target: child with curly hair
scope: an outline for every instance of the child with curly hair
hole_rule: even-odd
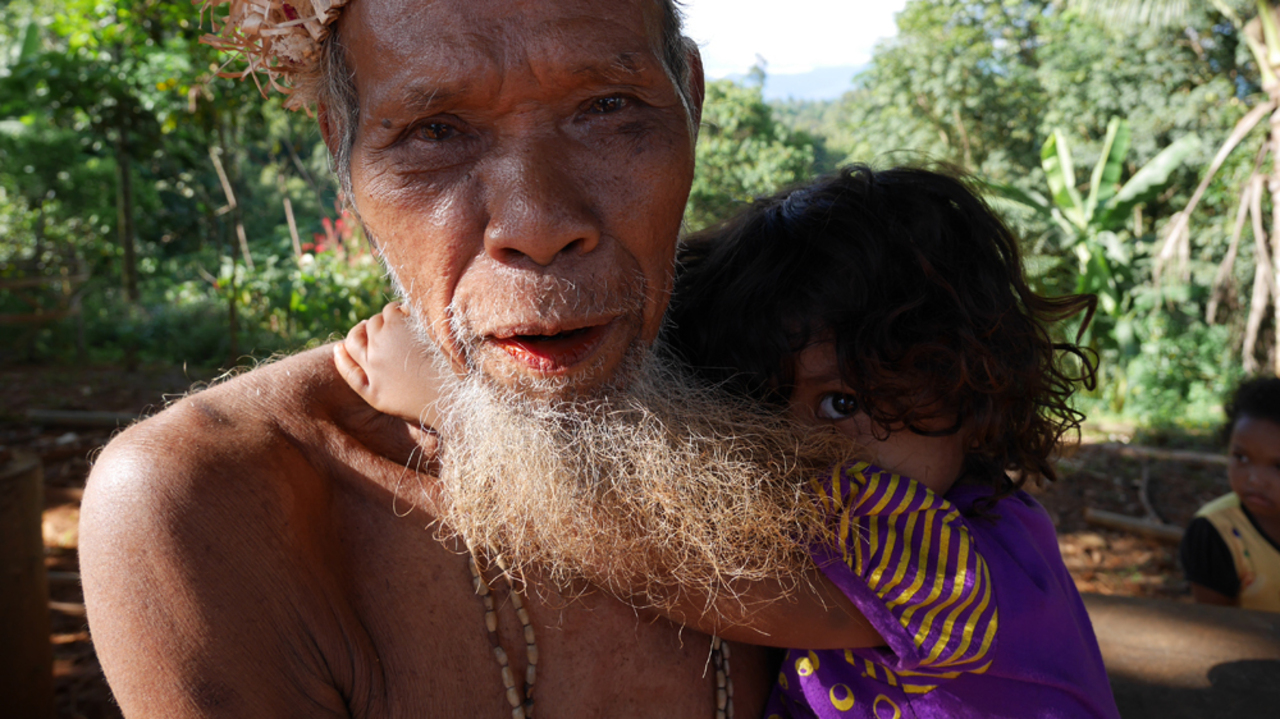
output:
[[[1029,478],[1055,479],[1050,456],[1062,434],[1078,426],[1080,416],[1067,404],[1077,382],[1092,378],[1091,362],[1073,345],[1053,342],[1049,326],[1093,307],[1093,297],[1039,297],[1025,283],[1015,237],[962,180],[926,170],[854,167],[805,187],[757,201],[728,223],[688,239],[683,249],[663,344],[706,382],[771,405],[818,430],[844,433],[864,446],[869,461],[840,466],[810,484],[827,522],[822,539],[809,548],[825,591],[777,601],[756,596],[749,622],[737,624],[696,605],[668,610],[669,616],[703,632],[787,649],[767,715],[802,717],[1118,716],[1087,613],[1059,554],[1052,522],[1021,486]],[[369,324],[358,325],[334,353],[349,382],[379,410],[417,419],[426,397],[406,397],[396,376],[411,351],[404,319],[393,308]],[[1079,375],[1063,363],[1064,354],[1081,359]],[[852,617],[833,626],[824,614]]]

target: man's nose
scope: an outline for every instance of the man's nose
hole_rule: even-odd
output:
[[[548,266],[563,253],[589,253],[598,246],[601,235],[600,221],[593,208],[585,177],[564,167],[564,156],[558,157],[553,142],[519,148],[507,153],[497,162],[490,184],[489,218],[484,237],[486,253],[500,262],[512,263],[526,257],[541,266]]]

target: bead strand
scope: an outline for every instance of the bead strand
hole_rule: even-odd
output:
[[[734,714],[733,705],[733,690],[730,673],[729,653],[729,647],[720,637],[712,635],[712,659],[715,670],[715,694],[716,706],[715,715],[716,719],[733,719]]]
[[[496,606],[491,588],[480,569],[474,548],[469,547],[468,565],[473,577],[474,590],[482,600],[485,612],[484,619],[495,659],[499,666],[507,700],[512,709],[512,719],[533,719],[534,698],[533,693],[539,656],[530,615],[519,592],[511,581],[509,566],[500,554],[495,559],[495,563],[507,579],[510,589],[510,600],[522,627],[526,653],[526,665],[523,696],[517,684],[508,656],[500,642]],[[733,691],[730,669],[730,646],[719,637],[713,635],[711,648],[715,674],[715,719],[734,719]]]
[[[507,654],[501,645],[498,633],[498,621],[496,607],[491,588],[480,569],[474,550],[470,548],[468,565],[473,577],[473,584],[476,594],[481,597],[485,611],[485,625],[489,635],[492,650],[499,666],[505,690],[505,695],[512,709],[512,719],[533,719],[533,690],[536,679],[536,668],[538,661],[538,651],[531,619],[520,593],[510,581],[509,567],[500,555],[496,559],[496,563],[508,579],[511,603],[522,625],[526,654],[526,665],[523,694],[518,687]]]
[[[498,555],[494,561],[507,578],[511,589],[510,597],[518,618],[521,622],[526,652],[526,666],[524,691],[525,697],[524,704],[526,719],[532,719],[534,702],[533,691],[536,678],[536,670],[538,658],[538,653],[534,631],[529,614],[520,593],[510,581],[511,576],[509,567],[502,556]]]

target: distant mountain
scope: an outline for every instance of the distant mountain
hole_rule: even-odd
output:
[[[790,74],[775,74],[771,73],[767,75],[763,94],[766,101],[794,99],[799,100],[826,100],[838,98],[852,88],[852,78],[866,67],[862,65],[818,68],[809,72]],[[726,79],[742,82],[748,76],[740,73],[726,76]]]

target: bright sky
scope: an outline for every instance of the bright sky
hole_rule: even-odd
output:
[[[707,76],[714,79],[733,73],[746,73],[754,63],[757,53],[767,60],[769,74],[788,74],[806,72],[816,68],[859,65],[866,63],[877,40],[894,35],[896,31],[893,17],[905,4],[905,0],[685,0],[686,34],[700,44]]]

